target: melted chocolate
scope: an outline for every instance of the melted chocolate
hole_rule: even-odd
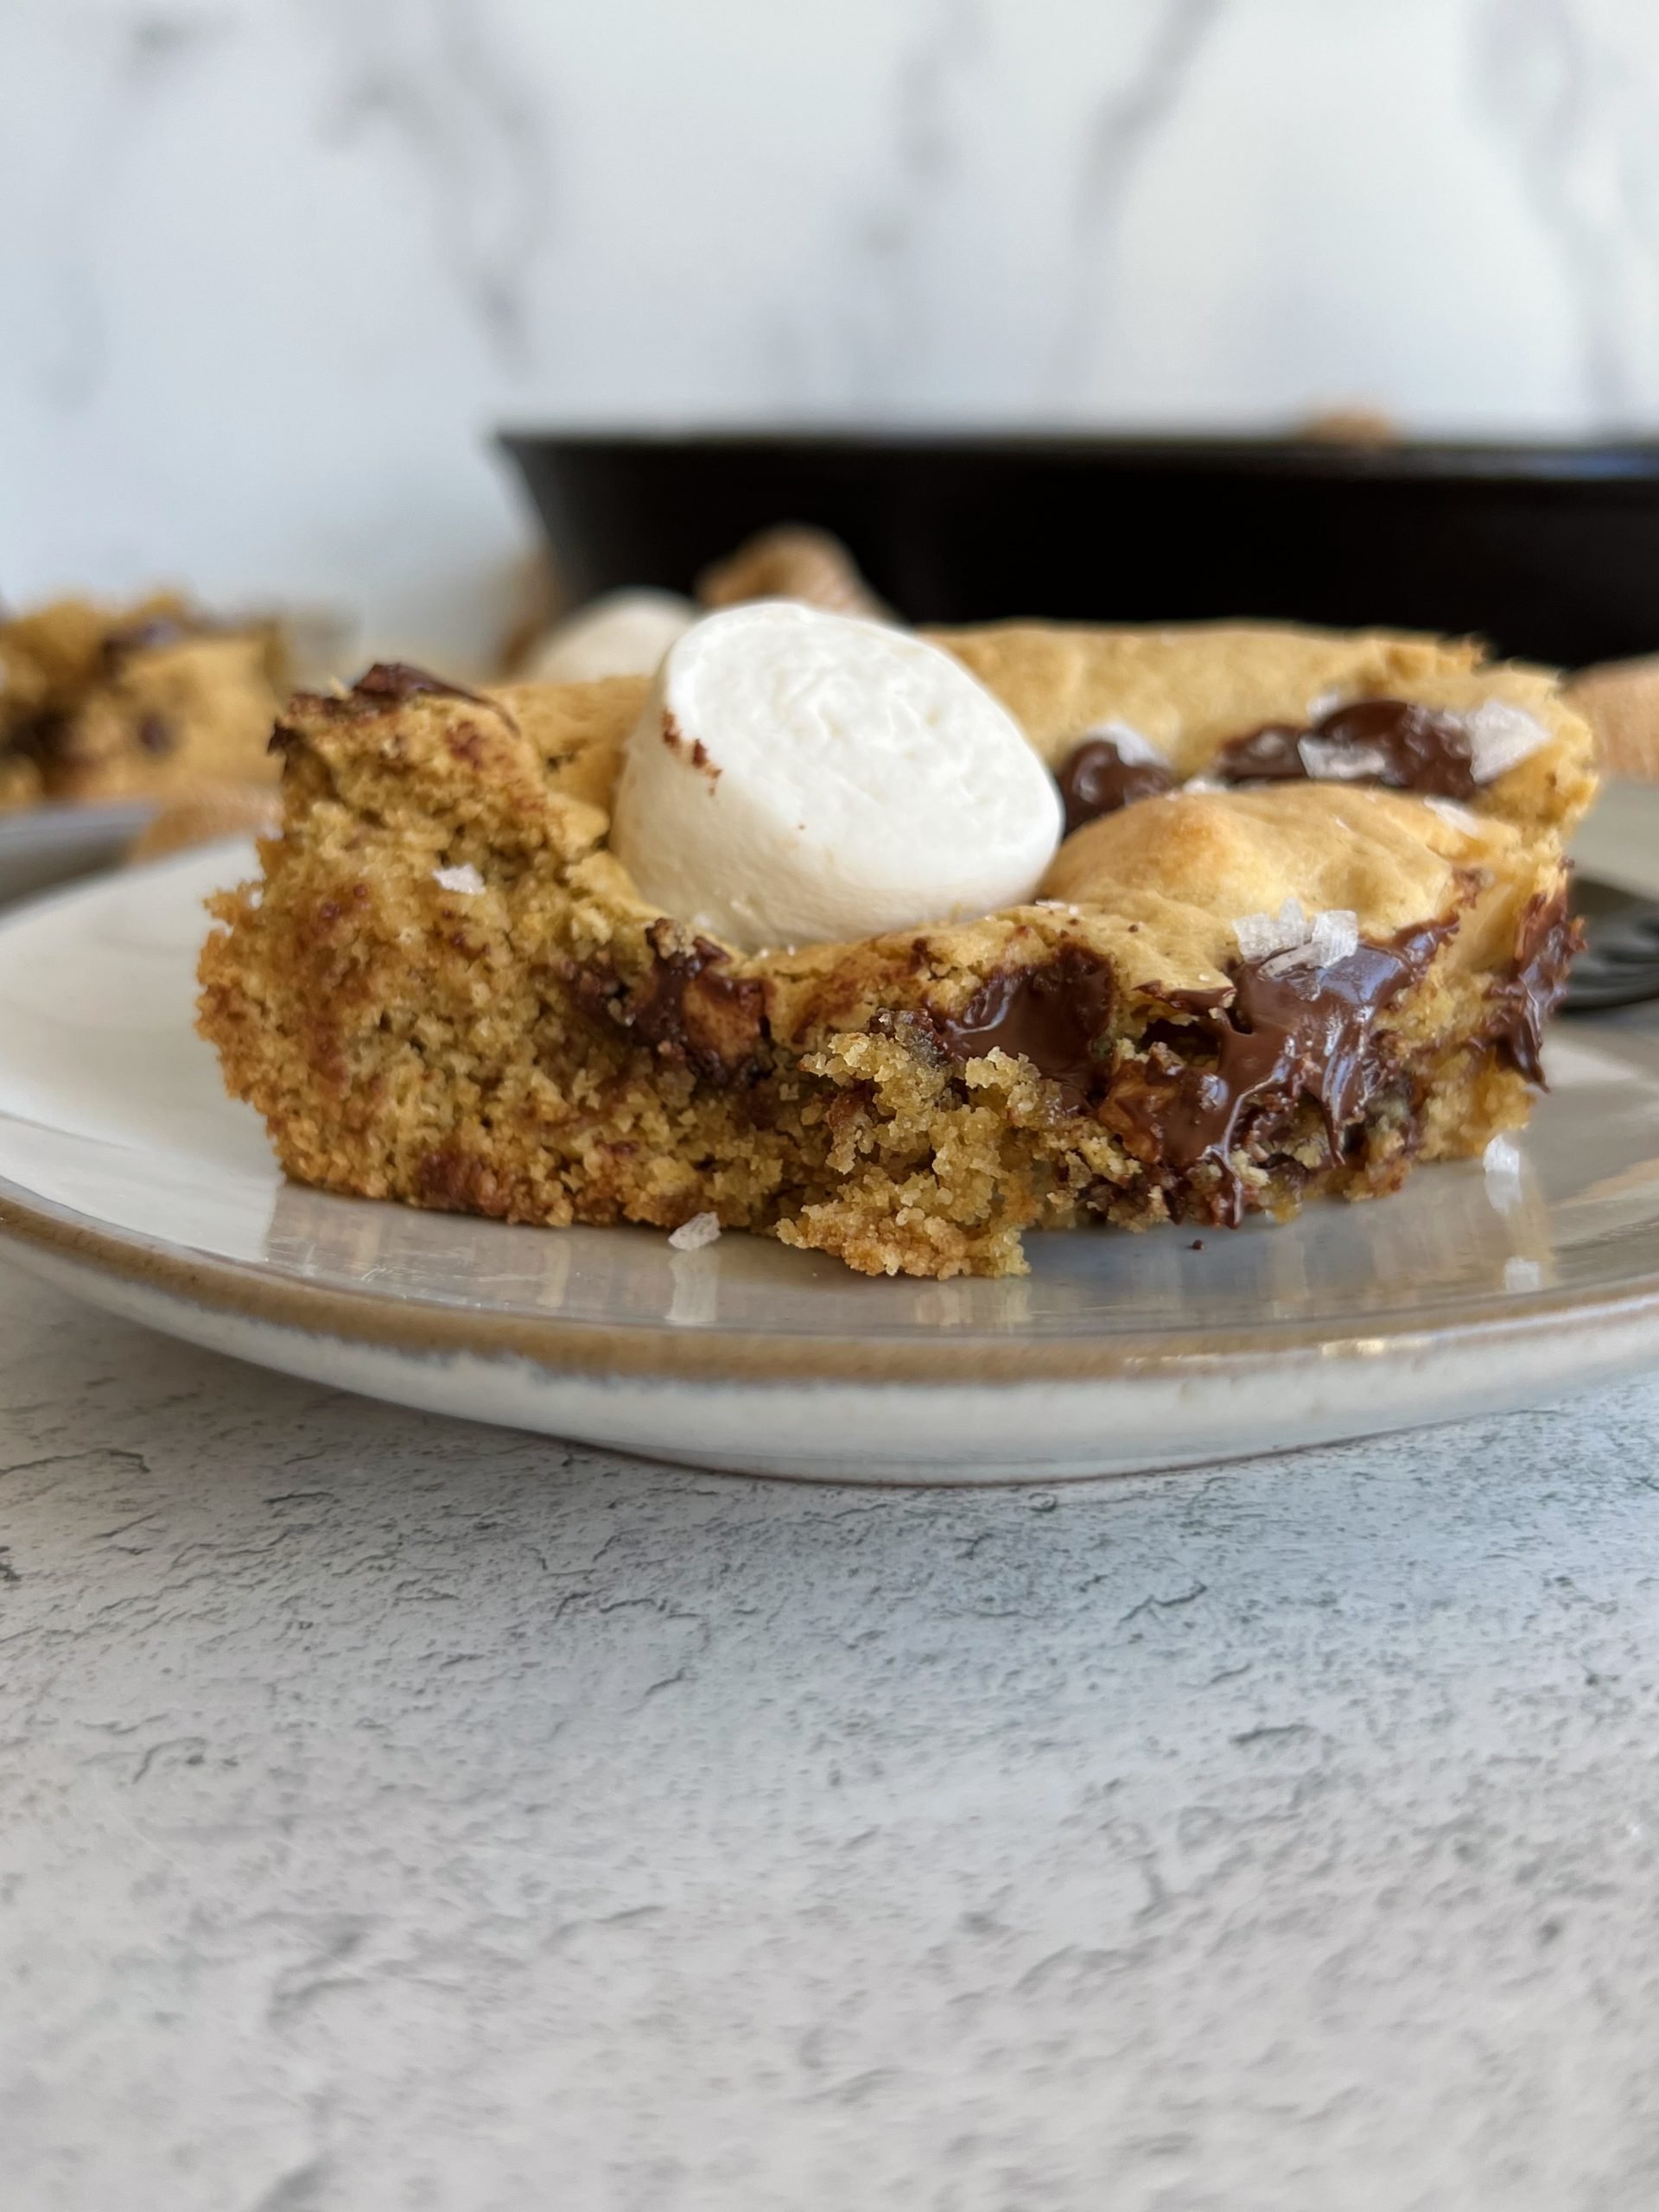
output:
[[[646,932],[652,947],[652,965],[644,986],[628,993],[608,963],[574,970],[571,979],[574,995],[587,1013],[614,1023],[665,1060],[717,1083],[733,1082],[751,1070],[766,1032],[765,986],[760,979],[732,977],[718,972],[729,957],[724,949],[700,937],[687,949],[675,948],[671,931],[658,922]]]
[[[383,662],[373,664],[352,686],[354,696],[397,702],[424,694],[459,697],[483,705],[491,704],[475,693],[415,665],[400,662]]]
[[[1512,971],[1494,989],[1495,1017],[1486,1033],[1527,1081],[1548,1089],[1541,1063],[1541,1028],[1563,996],[1571,961],[1584,942],[1582,924],[1567,914],[1566,887],[1549,895],[1530,899],[1522,918]]]
[[[1403,988],[1419,979],[1455,923],[1404,931],[1386,946],[1362,944],[1351,956],[1322,969],[1278,967],[1272,961],[1241,963],[1228,1004],[1205,1007],[1191,994],[1196,1027],[1214,1041],[1214,1067],[1180,1065],[1166,1048],[1154,1047],[1142,1074],[1114,1091],[1114,1100],[1142,1140],[1147,1165],[1184,1179],[1206,1160],[1219,1170],[1215,1218],[1236,1227],[1244,1211],[1244,1192],[1230,1154],[1255,1137],[1288,1136],[1294,1111],[1302,1099],[1313,1098],[1321,1111],[1332,1162],[1339,1157],[1343,1133],[1394,1075],[1387,1051],[1375,1036],[1376,1018]]]
[[[1272,723],[1228,741],[1209,771],[1216,779],[1231,784],[1305,779],[1307,772],[1299,750],[1300,738],[1313,733],[1300,726]]]
[[[366,715],[424,696],[454,698],[485,707],[512,726],[513,719],[505,706],[412,664],[398,662],[375,663],[353,683],[348,693],[320,694],[301,690],[292,694],[288,712],[329,716]],[[447,734],[449,748],[458,757],[479,765],[483,741],[475,727],[464,721]],[[304,730],[296,722],[278,720],[267,746],[272,753],[287,754],[304,742]]]
[[[1086,740],[1070,754],[1058,772],[1057,780],[1065,805],[1066,836],[1092,821],[1141,798],[1166,794],[1177,787],[1179,780],[1172,769],[1161,762],[1126,760],[1117,742],[1104,736]]]
[[[949,1056],[961,1063],[997,1051],[1028,1059],[1042,1075],[1056,1082],[1070,1108],[1084,1105],[1092,1089],[1103,1084],[1109,1070],[1093,1052],[1109,1021],[1115,997],[1109,967],[1078,946],[1068,944],[1050,963],[1007,971],[988,979],[956,1016],[934,1016],[934,1031]]]
[[[1373,755],[1376,764],[1353,776],[1328,775],[1313,780],[1349,781],[1465,801],[1477,794],[1469,735],[1455,717],[1412,702],[1382,697],[1339,706],[1305,728],[1273,722],[1225,744],[1209,772],[1219,780],[1233,785],[1310,779],[1300,741],[1309,738],[1361,761]]]

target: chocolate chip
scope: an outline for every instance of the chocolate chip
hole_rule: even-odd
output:
[[[1127,760],[1116,741],[1105,736],[1086,740],[1069,755],[1056,776],[1065,809],[1065,832],[1068,836],[1088,823],[1138,800],[1166,793],[1178,786],[1173,771],[1162,762]]]
[[[352,690],[359,696],[399,702],[421,695],[448,696],[488,704],[480,696],[416,665],[401,662],[382,662],[372,664],[354,683]]]
[[[1380,697],[1338,706],[1306,727],[1274,722],[1232,740],[1222,748],[1209,772],[1229,785],[1311,779],[1305,740],[1332,748],[1325,773],[1312,776],[1313,780],[1349,781],[1466,801],[1478,792],[1468,732],[1456,717],[1414,702]]]
[[[1306,779],[1307,770],[1299,749],[1301,738],[1312,732],[1300,727],[1276,723],[1265,725],[1224,745],[1211,772],[1219,780],[1232,783]]]
[[[29,715],[14,728],[0,745],[0,753],[32,760],[43,765],[53,762],[64,750],[63,741],[69,729],[68,718],[60,711],[47,709]]]
[[[1566,886],[1551,895],[1532,897],[1523,912],[1511,972],[1499,982],[1493,993],[1496,1013],[1485,1033],[1508,1061],[1530,1082],[1547,1089],[1541,1062],[1541,1028],[1563,996],[1571,961],[1584,943],[1582,923],[1567,915]]]
[[[1028,1061],[1058,1087],[1067,1105],[1076,1109],[1105,1081],[1109,1071],[1096,1050],[1104,1040],[1114,1003],[1114,983],[1109,965],[1079,946],[1065,945],[1052,963],[1006,970],[988,979],[956,1015],[932,1015],[934,1028],[945,1052],[961,1063],[998,1051]]]
[[[689,948],[676,946],[671,925],[658,921],[646,931],[653,957],[644,985],[628,990],[609,963],[592,963],[572,972],[571,987],[578,1004],[589,1014],[613,1023],[671,1065],[681,1065],[715,1083],[731,1083],[753,1071],[766,1034],[765,984],[759,977],[734,977],[720,972],[730,957],[721,947],[698,937]]]

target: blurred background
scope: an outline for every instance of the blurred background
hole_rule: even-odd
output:
[[[498,423],[1274,429],[1332,407],[1381,409],[1413,433],[1561,436],[1649,430],[1659,416],[1659,7],[1649,0],[11,0],[0,13],[0,284],[6,302],[0,353],[0,586],[13,602],[71,588],[118,593],[175,576],[214,602],[334,601],[359,613],[365,647],[484,653],[533,531],[488,435]]]

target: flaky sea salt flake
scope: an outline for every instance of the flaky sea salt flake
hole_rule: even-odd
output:
[[[1248,961],[1262,961],[1295,950],[1307,940],[1311,923],[1299,899],[1293,896],[1286,898],[1276,917],[1262,912],[1240,917],[1232,924],[1242,955]]]
[[[1306,954],[1311,963],[1322,969],[1351,957],[1358,948],[1359,938],[1357,913],[1351,910],[1332,909],[1315,913],[1307,938]]]
[[[1478,835],[1481,830],[1480,818],[1460,802],[1436,795],[1425,795],[1422,803],[1450,826],[1466,835]]]
[[[1550,731],[1531,714],[1506,702],[1488,699],[1461,719],[1471,746],[1471,771],[1477,784],[1489,784],[1519,764],[1549,741]]]
[[[1322,969],[1352,956],[1359,944],[1357,916],[1352,910],[1324,910],[1309,916],[1295,897],[1285,899],[1276,917],[1262,912],[1240,918],[1233,925],[1243,959],[1262,964],[1267,974],[1279,977],[1297,969]]]
[[[1335,741],[1310,735],[1298,739],[1297,753],[1310,779],[1319,781],[1363,781],[1370,778],[1381,778],[1387,769],[1387,761],[1380,748],[1370,746],[1347,746]]]
[[[1507,1136],[1499,1134],[1490,1141],[1482,1156],[1485,1192],[1489,1202],[1499,1214],[1511,1213],[1522,1205],[1524,1198],[1522,1155],[1516,1144]]]
[[[672,1248],[682,1252],[695,1252],[712,1245],[721,1235],[720,1221],[716,1212],[709,1211],[694,1216],[671,1234],[668,1242]]]
[[[433,879],[443,890],[464,895],[474,896],[484,893],[486,888],[484,878],[472,863],[464,863],[458,866],[437,868],[433,873]]]
[[[1168,765],[1166,756],[1141,732],[1133,726],[1121,721],[1109,720],[1087,729],[1079,742],[1104,740],[1111,742],[1116,748],[1120,760],[1127,765]]]

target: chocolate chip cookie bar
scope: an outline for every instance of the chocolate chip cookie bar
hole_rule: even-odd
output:
[[[263,847],[260,880],[220,898],[201,962],[200,1020],[234,1095],[259,1109],[287,1172],[317,1187],[520,1222],[724,1225],[834,1255],[865,1274],[1017,1274],[1027,1230],[1236,1224],[1255,1211],[1284,1217],[1313,1196],[1392,1192],[1416,1162],[1468,1156],[1526,1119],[1541,1073],[1541,1035],[1575,946],[1561,837],[1595,790],[1590,732],[1543,672],[1486,664],[1469,645],[1236,626],[1133,632],[1024,626],[942,634],[934,646],[1003,710],[1055,784],[1045,799],[933,670],[873,655],[863,690],[846,639],[815,639],[830,671],[813,690],[778,625],[643,679],[465,692],[410,668],[378,667],[343,696],[296,697],[281,717],[286,829]],[[778,941],[788,919],[865,881],[893,890],[893,819],[938,821],[970,900],[1031,859],[1046,806],[1053,849],[1014,898],[958,913],[936,851],[918,855],[916,918],[830,940]],[[870,852],[846,850],[870,776],[886,779]],[[893,760],[926,754],[927,795],[870,753],[872,716]],[[953,787],[928,748],[961,743],[978,765]],[[673,900],[645,890],[618,848],[672,878]],[[976,842],[982,803],[1019,820]],[[680,865],[671,834],[677,819],[706,874]]]

